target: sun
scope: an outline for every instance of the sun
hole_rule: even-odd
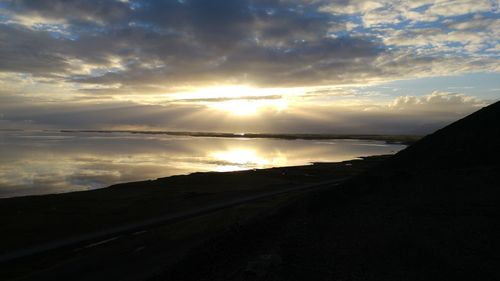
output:
[[[288,99],[283,95],[284,89],[260,89],[247,86],[224,86],[222,87],[215,87],[203,88],[188,92],[181,92],[176,95],[176,100],[180,100],[185,103],[190,102],[204,105],[208,108],[227,113],[232,116],[247,117],[256,116],[265,111],[278,112],[285,110],[288,106]]]
[[[232,100],[230,101],[216,102],[209,105],[209,107],[227,112],[237,116],[248,116],[257,115],[258,112],[262,105],[255,102],[250,101],[246,100]]]
[[[232,85],[230,86],[223,86],[205,87],[184,91],[177,94],[177,98],[186,100],[193,99],[197,100],[200,99],[208,99],[231,98],[236,98],[255,95],[263,94],[265,93],[259,93],[259,90],[245,85]]]
[[[269,111],[278,112],[282,111],[288,107],[288,102],[284,99],[259,99],[255,100],[249,99],[236,99],[234,100],[213,102],[208,104],[209,107],[215,109],[223,111],[235,116],[242,116],[240,117],[249,116],[255,116],[264,111]]]

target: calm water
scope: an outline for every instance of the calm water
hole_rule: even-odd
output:
[[[404,145],[388,145],[379,141],[334,140],[329,141],[228,138],[201,138],[178,136],[129,134],[123,133],[69,133],[24,131],[26,132],[0,132],[0,197],[8,197],[35,194],[56,193],[105,187],[115,183],[142,180],[201,171],[228,171],[279,166],[288,166],[308,164],[314,162],[336,162],[364,156],[393,153],[403,149]]]

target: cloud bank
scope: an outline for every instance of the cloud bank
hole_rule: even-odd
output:
[[[147,103],[141,96],[168,95],[186,89],[219,85],[248,85],[258,88],[278,88],[331,86],[336,87],[355,87],[397,80],[482,72],[498,73],[500,69],[500,13],[498,0],[427,0],[423,1],[317,0],[118,0],[114,1],[88,0],[2,0],[0,4],[0,84],[3,103],[0,107],[0,121],[4,124],[40,124],[65,127],[129,126],[222,129],[210,122],[195,119],[208,109],[193,102],[181,105],[167,102]],[[263,126],[266,117],[274,122],[276,127],[294,129],[281,124],[301,124],[304,132],[324,126],[328,117],[339,129],[351,124],[353,128],[363,127],[357,116],[365,116],[377,108],[379,117],[431,111],[436,117],[445,111],[450,119],[483,105],[484,101],[460,95],[437,92],[425,97],[399,93],[383,98],[357,95],[355,90],[342,88],[344,98],[354,94],[358,101],[349,109],[330,103],[326,109],[321,103],[327,98],[340,96],[334,91],[304,90],[304,101],[314,96],[321,101],[314,106],[305,101],[300,112],[298,104],[280,115],[263,115],[258,126]],[[228,125],[224,131],[246,127],[246,131],[256,131],[252,123],[236,121],[237,125]],[[307,110],[323,113],[321,118],[299,115]],[[213,102],[222,102],[233,98],[208,98]],[[64,108],[70,105],[75,109],[70,112]],[[248,100],[264,98],[247,96]],[[203,96],[196,101],[207,101]]]
[[[17,0],[4,2],[1,6],[0,71],[22,73],[76,84],[80,87],[97,86],[142,92],[149,86],[149,90],[156,91],[184,85],[204,85],[213,83],[250,84],[261,86],[295,86],[352,83],[407,77],[456,73],[475,70],[498,71],[498,55],[497,49],[499,34],[498,4],[494,1],[421,1],[408,3],[394,0],[376,1],[297,1],[261,0],[209,1],[195,0],[173,1],[41,1]]]

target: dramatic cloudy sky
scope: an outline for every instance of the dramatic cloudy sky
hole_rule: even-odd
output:
[[[146,129],[255,132],[406,133],[425,133],[500,99],[500,0],[427,0],[415,1],[393,0],[171,0],[146,1],[134,0],[0,0],[0,128]]]

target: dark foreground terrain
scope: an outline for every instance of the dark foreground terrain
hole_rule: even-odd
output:
[[[60,195],[0,200],[2,227],[2,251],[8,253],[32,245],[146,218],[152,216],[229,200],[259,192],[277,191],[312,183],[321,184],[315,187],[264,198],[179,221],[131,233],[125,233],[103,240],[73,245],[1,263],[2,280],[184,280],[500,280],[500,103],[495,103],[423,139],[392,157],[377,157],[343,163],[220,174],[199,174],[117,186],[106,190]]]
[[[215,239],[172,268],[158,276],[153,280],[500,280],[500,103],[496,103],[425,138],[386,161],[380,166],[336,188],[311,192],[274,215],[259,221],[223,238]]]
[[[98,190],[50,195],[0,199],[0,219],[2,223],[0,237],[0,280],[142,280],[156,275],[177,262],[192,248],[242,225],[265,216],[296,200],[311,189],[326,188],[359,174],[383,162],[389,156],[379,156],[337,163],[318,163],[314,165],[223,173],[197,173],[185,176],[176,176],[155,180],[121,184]]]

